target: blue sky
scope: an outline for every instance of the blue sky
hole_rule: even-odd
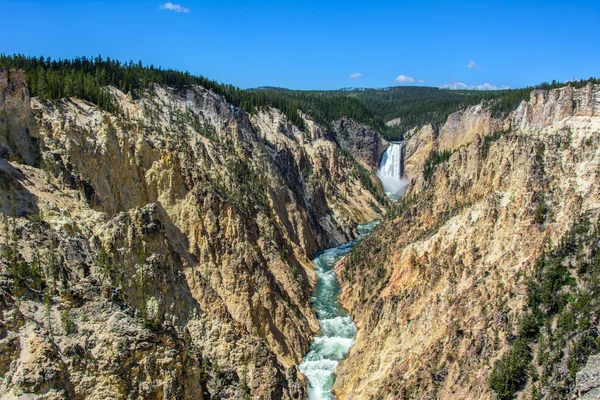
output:
[[[164,1],[0,1],[0,52],[68,58],[82,55],[110,57],[185,70],[244,88],[267,85],[303,89],[332,89],[344,87],[382,87],[403,84],[474,86],[488,85],[518,87],[536,84],[543,81],[577,79],[600,75],[600,1],[415,1],[294,1],[174,0],[168,4]]]

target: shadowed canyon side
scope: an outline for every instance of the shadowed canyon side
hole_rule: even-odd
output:
[[[600,85],[589,84],[579,89],[568,86],[560,89],[531,91],[530,100],[502,118],[493,118],[491,110],[481,104],[451,115],[437,133],[430,125],[410,131],[405,138],[405,173],[412,182],[404,198],[393,207],[372,235],[358,244],[336,269],[342,285],[341,303],[349,310],[358,328],[355,345],[336,370],[337,378],[334,389],[339,398],[358,399],[446,399],[539,398],[563,399],[597,390],[600,384],[592,378],[598,372],[596,359],[587,356],[598,352],[597,331],[600,310],[597,277],[600,270],[599,242],[600,182]]]
[[[308,303],[316,280],[310,259],[319,251],[357,238],[356,224],[381,218],[383,207],[374,196],[373,184],[368,191],[361,183],[364,169],[329,136],[324,128],[305,116],[303,131],[296,127],[276,108],[264,108],[252,116],[226,102],[222,97],[199,86],[177,89],[156,85],[133,96],[113,88],[107,88],[120,112],[107,113],[91,103],[72,97],[54,101],[29,98],[22,72],[0,70],[0,156],[1,261],[0,266],[0,398],[13,398],[25,394],[56,398],[245,398],[303,398],[305,389],[296,369],[319,325]],[[377,154],[380,142],[370,135],[374,150],[364,153]]]

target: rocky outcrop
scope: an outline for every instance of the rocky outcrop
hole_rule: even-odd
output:
[[[594,116],[600,113],[599,107],[600,101],[595,86],[591,84],[581,89],[574,89],[569,86],[548,91],[542,90],[532,90],[530,102],[523,102],[517,109],[505,118],[493,118],[491,104],[479,104],[451,114],[437,132],[428,124],[418,128],[414,128],[407,132],[405,143],[406,158],[405,173],[407,177],[413,181],[413,190],[421,190],[423,183],[421,179],[424,166],[433,154],[445,152],[452,152],[471,143],[479,136],[487,136],[513,130],[528,132],[538,131],[552,125],[561,126],[564,119],[577,116]],[[578,124],[577,120],[571,123]]]
[[[381,156],[387,147],[387,142],[383,139],[370,127],[345,117],[332,123],[332,128],[341,147],[362,162],[374,170],[378,169]]]
[[[402,118],[395,118],[386,122],[385,123],[386,126],[392,127],[401,125],[402,121]]]
[[[412,181],[413,190],[421,190],[423,186],[422,173],[425,165],[433,155],[446,152],[452,152],[471,143],[479,136],[487,136],[494,133],[508,130],[510,126],[510,119],[494,119],[489,105],[479,104],[451,114],[436,133],[430,123],[419,128],[414,128],[407,133],[405,143],[406,160],[405,165],[405,176]]]
[[[526,131],[539,130],[557,124],[561,124],[566,118],[575,117],[592,117],[600,114],[600,95],[596,85],[588,84],[585,88],[579,89],[575,89],[569,86],[563,88],[548,91],[542,90],[535,90],[531,92],[531,98],[529,102],[523,102],[517,110],[512,114],[511,122],[512,128]]]
[[[0,69],[0,157],[7,158],[23,162],[29,165],[34,165],[38,161],[39,155],[39,149],[37,143],[37,126],[29,105],[29,96],[26,85],[24,72],[19,71]]]
[[[0,161],[2,216],[0,272],[0,348],[11,349],[0,356],[0,397],[39,396],[46,398],[244,398],[302,398],[304,389],[296,367],[318,325],[309,304],[315,275],[309,260],[316,251],[356,237],[355,223],[381,217],[373,195],[362,187],[354,165],[324,133],[324,128],[306,119],[307,132],[299,131],[278,110],[265,110],[251,117],[200,86],[179,90],[158,86],[134,99],[109,87],[122,112],[110,114],[83,100],[68,98],[53,103],[23,96],[12,106],[34,115],[35,129],[10,130],[10,138],[39,133],[40,167],[20,164],[10,159]],[[11,152],[25,157],[21,147],[11,146]]]
[[[545,250],[558,243],[579,219],[596,223],[600,209],[599,175],[600,167],[600,115],[598,111],[600,86],[590,85],[582,89],[563,88],[544,92],[537,91],[504,121],[494,121],[482,107],[451,116],[437,137],[426,126],[407,140],[407,174],[413,181],[405,198],[369,238],[358,244],[337,270],[343,287],[342,302],[350,311],[359,329],[354,348],[338,368],[335,389],[340,398],[432,398],[443,399],[466,398],[495,398],[488,385],[488,377],[495,363],[511,346],[527,296],[528,278],[534,275],[536,261]],[[429,153],[448,150],[449,155],[431,168],[429,177],[423,176],[423,166],[429,158]],[[541,365],[538,357],[531,365]]]
[[[577,372],[576,378],[576,386],[575,391],[579,399],[584,400],[590,400],[597,399],[600,395],[600,355],[594,355],[589,358],[585,366],[581,371]]]

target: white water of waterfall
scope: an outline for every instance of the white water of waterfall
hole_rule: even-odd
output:
[[[409,182],[408,180],[403,178],[403,169],[404,165],[403,154],[403,150],[404,144],[401,142],[392,142],[381,157],[380,166],[377,172],[377,175],[381,181],[387,196],[394,201],[399,199],[406,190]]]

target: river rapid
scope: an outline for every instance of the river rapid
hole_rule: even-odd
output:
[[[329,399],[335,399],[332,390],[335,380],[334,370],[340,360],[345,358],[353,344],[356,333],[356,327],[349,314],[339,303],[340,287],[333,269],[338,260],[345,256],[360,239],[370,233],[375,228],[379,220],[357,226],[360,235],[358,239],[318,253],[313,261],[317,276],[316,288],[311,300],[311,304],[318,318],[321,329],[318,335],[314,337],[309,351],[304,357],[299,367],[301,372],[307,377],[308,400]]]

